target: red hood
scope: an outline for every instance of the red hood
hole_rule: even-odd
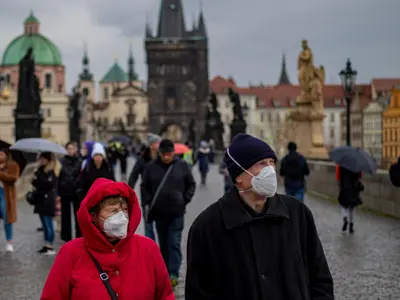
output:
[[[141,212],[136,194],[126,183],[120,182],[116,182],[103,178],[98,178],[93,184],[81,204],[77,214],[78,222],[86,245],[93,250],[101,252],[105,251],[108,252],[113,247],[107,240],[96,226],[92,223],[92,219],[89,210],[100,202],[107,196],[119,195],[127,200],[129,209],[129,221],[127,237],[119,242],[115,247],[121,247],[129,239],[133,236],[141,220]]]

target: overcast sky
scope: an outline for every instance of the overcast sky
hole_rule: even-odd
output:
[[[346,58],[350,57],[359,74],[358,82],[368,82],[374,77],[400,77],[400,0],[302,0],[273,1],[269,0],[203,0],[203,5],[209,37],[210,59],[210,77],[216,75],[233,76],[240,85],[263,82],[269,84],[276,84],[279,75],[282,53],[286,52],[290,81],[297,83],[297,58],[303,37],[308,39],[315,58],[315,64],[324,64],[327,74],[327,83],[337,83],[339,79],[337,73],[344,67]],[[154,29],[156,26],[161,0],[120,0],[116,1],[104,0],[15,0],[2,2],[0,12],[0,53],[2,54],[7,44],[23,31],[22,22],[32,9],[41,22],[41,32],[55,43],[61,51],[67,74],[67,85],[70,89],[75,83],[80,72],[84,41],[87,41],[91,67],[96,80],[100,80],[113,62],[117,54],[120,65],[126,68],[129,43],[132,41],[137,70],[141,79],[146,80],[145,56],[143,49],[144,27],[147,13]],[[197,15],[200,7],[199,0],[184,0],[184,7],[187,26],[192,24],[193,14]]]

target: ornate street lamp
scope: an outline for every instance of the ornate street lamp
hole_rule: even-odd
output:
[[[339,74],[344,90],[344,95],[346,102],[346,144],[347,146],[351,146],[351,142],[350,133],[351,129],[350,120],[350,107],[352,99],[355,93],[355,83],[357,74],[356,70],[353,70],[352,68],[350,59],[348,59],[346,63],[346,65],[345,69],[341,70]]]

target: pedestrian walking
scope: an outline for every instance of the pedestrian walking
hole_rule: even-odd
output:
[[[315,225],[312,213],[304,203],[286,195],[277,194],[277,176],[275,172],[276,155],[268,144],[252,136],[245,134],[240,134],[234,137],[232,143],[226,151],[224,159],[235,187],[199,215],[190,228],[187,247],[187,268],[185,294],[187,300],[207,299],[254,300],[267,299],[280,300],[297,299],[334,300],[333,281]]]
[[[211,151],[206,141],[200,141],[200,146],[197,152],[197,156],[196,160],[198,164],[199,170],[201,177],[201,184],[204,185],[206,184],[207,175],[209,171],[209,162],[210,164],[209,158]]]
[[[40,299],[45,300],[61,299],[82,300],[135,299],[152,300],[175,300],[166,268],[158,247],[153,241],[135,233],[142,217],[136,193],[127,184],[102,178],[96,180],[83,202],[78,212],[78,220],[82,233],[82,238],[74,239],[63,246],[57,256],[48,276]]]
[[[169,273],[173,288],[178,284],[179,273],[182,259],[181,246],[182,231],[184,227],[184,216],[187,204],[191,201],[195,191],[196,184],[189,168],[186,162],[175,157],[174,146],[173,142],[167,139],[161,141],[159,145],[159,155],[156,160],[149,163],[145,170],[141,186],[143,198],[142,200],[145,206],[145,213],[147,222],[155,221],[157,233],[160,249]]]
[[[53,221],[56,211],[56,202],[58,183],[58,178],[60,171],[57,161],[53,153],[47,152],[40,153],[39,162],[39,167],[35,173],[32,182],[32,184],[35,189],[34,214],[35,213],[39,214],[43,229],[44,237],[44,246],[37,252],[46,255],[53,255],[56,253],[53,247],[53,243],[55,238],[55,230]]]
[[[134,189],[139,176],[143,179],[143,175],[146,168],[149,162],[156,158],[157,158],[157,153],[159,144],[161,140],[160,136],[150,133],[149,133],[147,137],[147,142],[148,146],[144,148],[142,152],[138,157],[136,162],[129,177],[128,183],[131,188]],[[146,222],[146,218],[144,223],[145,231],[145,236],[155,241],[155,236],[153,222]],[[145,212],[143,201],[144,197],[142,193],[141,196],[142,204],[141,202],[142,212]]]
[[[17,219],[17,212],[16,191],[15,184],[19,177],[19,167],[17,163],[13,161],[9,152],[7,149],[1,149],[0,152],[0,217],[3,221],[6,241],[7,241],[6,248],[6,252],[13,252],[14,248],[12,243],[13,239],[13,223],[15,223]]]
[[[336,178],[338,182],[339,186],[339,192],[338,201],[341,207],[341,210],[343,221],[342,231],[344,232],[348,229],[350,234],[354,234],[354,224],[355,208],[363,203],[360,194],[364,189],[364,187],[361,182],[362,174],[361,172],[353,172],[345,168],[341,167],[338,164],[336,167]]]
[[[289,153],[284,157],[281,163],[280,170],[280,176],[284,177],[284,181],[285,191],[286,195],[294,197],[301,201],[304,201],[305,187],[306,186],[305,177],[310,174],[309,168],[306,160],[303,155],[299,154],[297,151],[297,145],[293,142],[288,142],[288,149]]]
[[[128,152],[125,145],[121,143],[119,148],[117,148],[117,157],[120,163],[121,181],[122,181],[126,182],[127,178],[126,179],[127,169],[127,161],[129,153]]]
[[[74,217],[75,221],[75,237],[79,231],[76,215],[80,204],[78,196],[76,192],[78,187],[78,183],[82,161],[77,152],[77,148],[75,142],[67,142],[66,147],[68,155],[61,159],[62,168],[60,174],[58,182],[58,194],[60,198],[61,206],[61,231],[60,235],[62,240],[66,242],[73,239],[71,213]],[[71,205],[73,210],[71,212]]]
[[[94,141],[87,141],[83,143],[81,152],[82,158],[82,163],[81,170],[83,170],[86,166],[87,162],[91,160],[92,156],[93,147],[95,143]]]
[[[400,158],[399,156],[397,163],[396,163],[392,165],[391,166],[389,170],[389,177],[392,184],[396,187],[400,187]]]
[[[106,159],[106,153],[103,145],[96,142],[93,147],[92,154],[92,159],[88,161],[86,167],[81,173],[78,183],[77,194],[80,204],[87,194],[93,183],[99,178],[104,178],[109,179],[115,181],[114,174],[111,168]],[[81,233],[79,227],[79,222],[76,236],[81,238]]]
[[[219,172],[224,178],[224,193],[228,193],[232,188],[234,184],[233,183],[229,175],[229,173],[225,162],[223,160],[220,164],[219,168]]]

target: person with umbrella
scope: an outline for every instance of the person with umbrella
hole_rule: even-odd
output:
[[[13,252],[14,250],[12,243],[13,235],[13,229],[12,224],[16,222],[17,216],[16,192],[15,183],[18,179],[20,173],[18,164],[12,160],[8,149],[0,149],[0,216],[3,220],[6,239],[7,240],[6,249],[7,252]]]
[[[362,204],[360,193],[365,189],[361,182],[362,172],[375,173],[377,169],[376,162],[370,155],[361,149],[346,146],[333,149],[329,154],[330,158],[337,163],[336,172],[336,178],[339,184],[339,192],[338,201],[342,209],[343,222],[342,231],[345,232],[348,228],[350,234],[354,234],[354,215],[356,207]]]

